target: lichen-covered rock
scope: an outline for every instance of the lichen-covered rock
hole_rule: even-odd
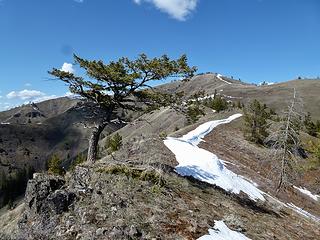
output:
[[[49,239],[50,234],[58,224],[60,215],[64,212],[68,211],[76,196],[73,192],[67,191],[64,187],[65,181],[62,177],[58,176],[41,173],[34,174],[33,179],[29,181],[25,196],[25,211],[22,218],[19,222],[19,227],[22,239]]]

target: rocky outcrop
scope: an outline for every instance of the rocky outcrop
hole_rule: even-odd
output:
[[[120,240],[131,239],[196,239],[206,234],[208,230],[213,227],[215,220],[223,220],[230,229],[242,232],[251,239],[289,239],[312,239],[320,233],[316,224],[295,214],[288,209],[282,208],[283,215],[275,214],[272,209],[266,211],[260,208],[251,206],[249,202],[241,201],[237,197],[211,185],[200,182],[194,179],[179,177],[170,167],[166,168],[155,165],[148,165],[110,160],[100,161],[92,165],[86,164],[76,167],[74,171],[68,173],[64,178],[45,174],[35,174],[34,179],[29,182],[25,199],[25,211],[19,223],[20,233],[20,239],[81,239],[85,240],[114,239]],[[297,224],[303,225],[303,230],[296,228]],[[288,236],[288,227],[291,231]]]
[[[25,211],[22,218],[19,223],[19,227],[21,231],[21,238],[26,239],[48,239],[59,222],[60,214],[67,211],[71,208],[76,196],[74,193],[69,191],[64,188],[65,181],[62,177],[38,173],[34,175],[33,179],[29,181],[25,197]]]

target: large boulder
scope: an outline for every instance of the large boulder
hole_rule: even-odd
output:
[[[34,174],[33,179],[28,182],[25,198],[25,211],[22,218],[19,223],[19,227],[21,234],[21,238],[26,239],[48,239],[51,233],[59,221],[60,216],[63,212],[67,212],[75,199],[76,195],[72,192],[65,189],[65,181],[62,177],[58,176],[41,173]]]

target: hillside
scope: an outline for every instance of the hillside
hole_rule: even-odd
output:
[[[124,138],[123,148],[112,156],[107,156],[93,165],[87,164],[78,167],[64,178],[37,173],[29,184],[25,200],[23,218],[19,212],[13,219],[19,219],[19,225],[24,237],[28,239],[36,238],[43,239],[155,239],[196,239],[207,234],[209,229],[215,225],[215,221],[222,221],[232,230],[242,234],[251,239],[313,239],[320,234],[319,229],[319,219],[309,217],[287,205],[286,196],[277,196],[277,200],[268,194],[264,194],[265,201],[251,201],[246,194],[235,194],[229,193],[221,188],[190,177],[182,177],[173,170],[177,165],[175,157],[169,149],[163,144],[163,140],[159,136],[159,131],[166,129],[174,136],[180,136],[189,132],[207,120],[221,119],[233,113],[206,116],[200,123],[176,131],[172,131],[179,122],[169,122],[164,120],[170,115],[174,121],[184,117],[167,109],[162,109],[142,118],[148,122],[137,120],[118,131]],[[244,152],[250,152],[254,145],[236,145],[238,137],[232,142],[228,141],[230,136],[229,132],[240,123],[241,118],[228,124],[216,127],[228,136],[227,143],[209,139],[216,136],[216,129],[204,139],[207,141],[200,146],[208,149],[217,145],[224,149],[223,154],[217,150],[222,159],[226,159],[236,165],[226,164],[228,168],[235,166],[242,166],[240,161],[246,160],[249,165],[257,160],[251,156],[241,157],[233,155],[239,152],[239,148]],[[296,197],[290,199],[297,205],[303,203],[303,207],[314,214],[319,213],[319,203],[302,194],[295,192]],[[243,175],[256,181],[259,174],[249,176],[250,170],[237,171]],[[267,187],[258,181],[258,185],[263,191],[268,192]],[[158,128],[160,122],[164,124]],[[308,202],[309,208],[305,207]],[[4,226],[10,229],[8,225]]]
[[[215,89],[216,91],[227,99],[233,101],[239,101],[245,104],[254,99],[257,99],[278,111],[285,109],[293,95],[293,89],[295,88],[298,95],[303,101],[305,112],[310,112],[313,118],[320,119],[320,109],[317,103],[320,102],[320,97],[319,93],[320,85],[320,80],[311,79],[295,80],[264,86],[258,86],[251,84],[249,84],[215,74],[202,74],[204,75],[199,75],[193,78],[188,82],[178,81],[161,86],[160,88],[169,92],[181,91],[185,92],[186,98],[199,91],[205,91],[205,94],[210,95],[214,94]]]
[[[73,109],[78,100],[63,98],[46,101],[38,104],[32,103],[0,113],[1,124],[0,126],[1,146],[0,165],[2,170],[9,173],[12,169],[21,168],[27,166],[31,166],[36,170],[41,170],[45,168],[46,161],[49,156],[55,153],[63,153],[60,157],[66,157],[69,150],[72,156],[75,154],[71,152],[77,152],[82,149],[84,149],[85,143],[79,140],[83,139],[86,133],[82,128],[72,125],[79,120],[79,116],[71,117],[78,114]],[[78,139],[71,142],[72,138]]]
[[[65,112],[75,106],[79,100],[66,97],[61,97],[63,98],[58,98],[41,102],[39,103],[35,103],[25,104],[19,107],[13,108],[7,111],[0,112],[0,122],[3,123],[22,124],[26,124],[31,121],[33,123],[41,123],[46,120],[59,115]]]
[[[25,172],[35,171],[39,172],[47,169],[47,162],[54,154],[62,159],[65,169],[81,153],[86,152],[90,129],[84,127],[78,122],[83,121],[83,117],[79,111],[75,108],[79,100],[66,98],[60,98],[38,103],[32,103],[0,113],[1,124],[0,125],[0,174],[1,178],[9,179]],[[117,130],[122,124],[112,123],[105,129],[104,134]],[[0,207],[3,203],[4,193],[0,190]]]
[[[117,132],[123,137],[123,143],[120,149],[111,155],[103,148],[107,139],[100,140],[101,152],[101,159],[94,164],[82,163],[63,177],[37,172],[29,182],[25,198],[14,210],[0,213],[0,228],[4,229],[2,237],[6,239],[106,239],[213,239],[224,234],[242,239],[316,239],[320,234],[320,194],[319,181],[320,167],[304,169],[292,187],[280,192],[275,191],[276,181],[270,170],[270,165],[264,164],[270,159],[271,153],[269,149],[249,142],[242,136],[243,120],[240,109],[232,108],[219,113],[206,109],[206,114],[192,125],[184,115],[169,108],[162,108],[145,114],[129,122],[124,126],[109,126],[107,132]],[[9,153],[1,159],[7,165],[14,161],[14,155],[19,156],[21,166],[35,156],[34,152],[27,157],[18,146],[27,146],[39,154],[49,155],[53,153],[76,155],[81,149],[85,151],[88,132],[75,124],[81,117],[74,111],[72,103],[65,103],[66,109],[60,108],[49,119],[47,110],[38,106],[42,114],[38,123],[20,124],[4,124],[0,126],[1,136],[8,136],[7,145],[3,148]],[[306,112],[310,112],[315,119],[320,119],[320,110],[318,104],[320,97],[317,92],[320,88],[320,80],[298,80],[267,86],[255,86],[215,74],[198,75],[189,81],[177,81],[157,87],[166,92],[184,91],[186,99],[199,91],[205,90],[205,94],[212,95],[216,92],[228,100],[245,104],[254,99],[258,99],[279,112],[285,108],[295,88],[304,102]],[[33,141],[29,140],[21,141],[31,136],[39,136]],[[6,117],[16,114],[17,110],[2,115]],[[44,164],[44,157],[34,162],[38,164]],[[17,152],[7,151],[9,146]],[[309,159],[304,159],[303,165]],[[306,138],[310,137],[303,133]]]

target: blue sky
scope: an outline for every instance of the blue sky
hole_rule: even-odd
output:
[[[0,110],[25,102],[65,95],[68,90],[64,84],[50,79],[47,71],[54,67],[76,71],[80,71],[71,65],[73,63],[72,54],[75,53],[85,58],[111,60],[124,56],[133,58],[143,52],[151,56],[166,54],[174,58],[184,53],[188,55],[190,64],[198,66],[199,72],[211,71],[239,78],[245,81],[258,83],[263,81],[276,82],[293,79],[298,76],[313,77],[320,76],[320,0],[314,0],[0,0]]]

